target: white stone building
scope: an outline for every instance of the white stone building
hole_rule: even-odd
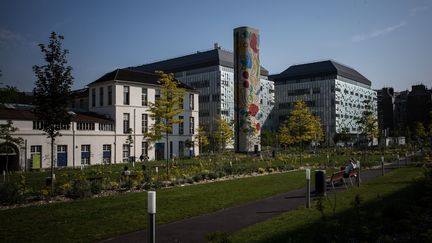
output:
[[[71,124],[63,125],[61,132],[62,136],[56,138],[55,167],[97,164],[127,162],[130,158],[138,160],[141,155],[148,156],[150,160],[166,158],[167,146],[164,138],[154,144],[149,143],[143,136],[144,132],[155,123],[150,116],[148,104],[154,101],[160,93],[157,75],[130,70],[118,69],[106,74],[97,80],[89,84],[88,101],[84,100],[84,103],[88,102],[89,106],[88,112],[82,111],[82,107],[74,111]],[[22,147],[12,145],[13,154],[9,154],[9,168],[16,169],[49,168],[51,159],[51,152],[50,141],[41,130],[42,125],[34,116],[31,105],[7,105],[0,108],[0,123],[4,124],[10,119],[19,130],[13,135],[24,139]],[[173,133],[169,135],[169,157],[183,157],[199,155],[198,145],[187,148],[188,140],[193,142],[198,126],[198,92],[185,84],[180,85],[187,90],[183,104],[184,110],[179,116],[183,119],[183,123],[174,125]],[[0,154],[0,170],[5,166],[5,154]],[[129,147],[126,141],[129,135],[134,142]]]

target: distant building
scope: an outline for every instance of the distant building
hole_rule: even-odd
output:
[[[154,123],[150,116],[148,103],[155,101],[160,93],[157,75],[132,70],[118,69],[104,75],[88,85],[88,89],[81,90],[71,93],[74,101],[70,104],[76,108],[71,110],[72,120],[71,124],[62,124],[61,136],[56,138],[55,166],[59,167],[117,163],[131,160],[138,160],[141,155],[148,156],[149,160],[166,158],[167,146],[164,138],[153,145],[142,136]],[[11,158],[9,168],[16,169],[37,169],[50,167],[51,156],[49,140],[42,130],[43,123],[37,120],[32,111],[33,107],[29,105],[7,104],[0,106],[0,123],[4,124],[10,119],[19,130],[13,135],[23,138],[25,142],[22,146],[12,145],[14,152],[8,156]],[[187,141],[194,141],[194,136],[198,128],[198,92],[189,86],[181,84],[186,90],[183,106],[184,110],[179,116],[183,119],[183,123],[174,125],[172,133],[169,138],[169,157],[186,157],[198,155],[199,153],[197,144],[188,149]],[[0,169],[4,169],[6,161],[3,152],[0,156]],[[133,140],[132,146],[128,146],[126,141],[129,135]],[[85,104],[89,105],[86,110]],[[5,141],[0,141],[1,145]]]
[[[418,85],[413,85],[411,92],[409,92],[407,99],[407,122],[409,126],[413,129],[416,122],[420,122],[427,128],[431,122],[432,102],[432,90],[428,90],[426,86],[422,84]]]
[[[200,96],[199,101],[199,115],[200,119],[199,124],[211,135],[215,128],[215,122],[217,118],[222,117],[229,121],[234,121],[234,56],[232,52],[221,49],[216,43],[215,48],[211,50],[205,51],[170,59],[143,65],[131,68],[131,69],[149,72],[153,72],[156,70],[161,70],[165,72],[174,73],[176,78],[199,91]],[[274,86],[272,81],[268,80],[268,72],[265,68],[261,67],[261,86],[258,92],[260,96],[261,114],[258,114],[262,129],[271,129],[272,119],[269,115],[274,105]]]
[[[416,122],[421,122],[424,126],[426,130],[431,122],[432,102],[432,91],[428,90],[426,86],[421,84],[422,85],[413,85],[411,91],[396,92],[391,88],[384,88],[380,90],[377,90],[378,94],[378,109],[379,125],[381,132],[386,131],[386,136],[409,136],[408,132],[410,129],[412,134]]]
[[[275,81],[276,103],[275,109],[276,119],[276,127],[279,127],[288,117],[293,106],[293,102],[299,100],[304,100],[315,116],[319,117],[323,125],[326,136],[326,142],[331,144],[333,138],[336,133],[341,132],[342,128],[347,128],[350,134],[355,135],[361,132],[356,120],[361,117],[364,107],[364,100],[371,100],[376,113],[376,92],[371,89],[371,81],[366,78],[354,69],[330,60],[325,61],[295,65],[291,66],[281,73],[275,75],[271,75],[270,79]]]

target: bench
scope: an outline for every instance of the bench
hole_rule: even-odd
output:
[[[334,185],[336,184],[334,183],[340,182],[342,181],[346,189],[347,187],[347,185],[345,179],[349,179],[352,187],[353,186],[354,186],[353,180],[351,179],[355,178],[356,180],[360,178],[358,177],[359,169],[357,168],[355,169],[351,170],[348,177],[344,177],[344,172],[343,170],[339,171],[333,173],[328,182],[331,184],[333,189],[335,189]]]
[[[334,172],[330,178],[329,182],[331,185],[334,191],[335,190],[335,186],[334,188],[335,182],[339,182],[342,181],[346,188],[347,188],[347,187],[344,176],[344,171],[337,171],[339,172]]]

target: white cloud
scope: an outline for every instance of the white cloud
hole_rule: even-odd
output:
[[[410,10],[410,11],[409,15],[413,17],[417,15],[418,13],[426,11],[429,9],[429,6],[422,6],[420,7],[416,7]]]
[[[21,35],[17,33],[15,33],[7,29],[1,28],[0,29],[0,46],[8,46],[12,44],[16,43],[24,45],[29,45],[27,46],[34,47],[35,45],[36,44],[32,41],[27,40],[26,38]]]
[[[356,35],[352,37],[352,41],[357,42],[375,38],[381,36],[385,35],[394,31],[402,27],[408,23],[406,21],[402,21],[402,22],[396,25],[386,27],[386,28],[381,29],[372,31],[372,32]]]

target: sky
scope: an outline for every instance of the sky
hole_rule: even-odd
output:
[[[47,42],[52,30],[65,37],[63,47],[70,51],[67,57],[74,79],[73,89],[82,88],[102,75],[115,69],[144,64],[211,49],[216,42],[224,49],[233,50],[233,29],[240,26],[250,26],[260,30],[260,64],[272,74],[280,73],[291,65],[330,59],[354,68],[371,81],[374,89],[391,86],[398,90],[410,89],[411,85],[421,83],[432,87],[432,0],[363,0],[289,1],[221,0],[217,1],[199,0],[118,1],[102,0],[85,1],[47,0],[0,0],[0,68],[1,72],[0,87],[12,85],[23,91],[32,91],[36,79],[32,69],[32,65],[43,65],[43,57],[38,44]]]

